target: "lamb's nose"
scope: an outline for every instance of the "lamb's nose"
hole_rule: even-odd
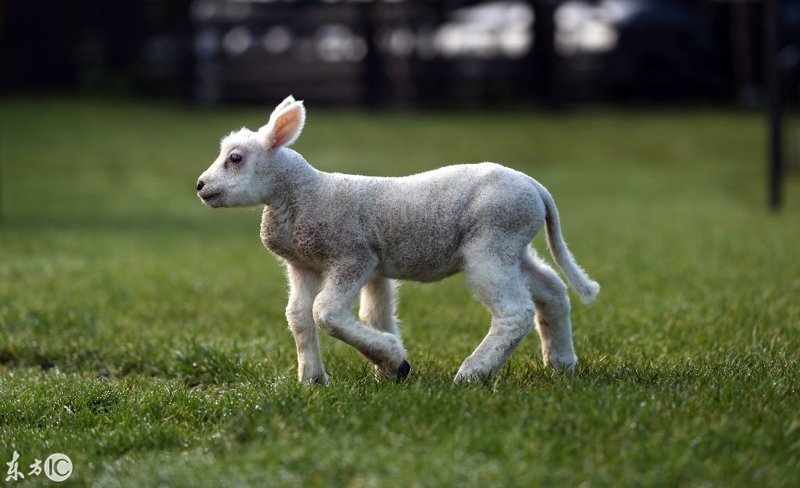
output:
[[[197,185],[197,191],[201,191],[204,186],[204,182],[202,180],[198,180]]]

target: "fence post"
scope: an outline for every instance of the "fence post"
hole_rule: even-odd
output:
[[[781,68],[779,59],[780,39],[780,0],[765,0],[764,8],[765,46],[765,74],[767,94],[768,146],[768,180],[769,204],[773,211],[779,211],[783,202],[782,185],[783,176],[782,129]]]

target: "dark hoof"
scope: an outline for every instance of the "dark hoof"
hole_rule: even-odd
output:
[[[404,380],[409,374],[411,369],[411,365],[405,359],[398,369],[397,374],[397,379],[400,380]]]

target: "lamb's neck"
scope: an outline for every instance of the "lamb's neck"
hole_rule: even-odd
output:
[[[292,207],[300,204],[304,198],[314,194],[324,179],[324,174],[313,167],[299,154],[289,149],[282,149],[274,156],[272,171],[274,190],[270,196],[264,203],[278,214],[287,214],[287,219],[292,212]]]

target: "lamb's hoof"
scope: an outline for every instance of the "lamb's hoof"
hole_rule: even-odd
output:
[[[320,386],[324,387],[328,386],[329,382],[329,376],[325,373],[321,374],[323,375],[308,377],[309,378],[300,379],[300,383],[306,386],[312,387],[316,386]]]
[[[479,371],[475,371],[468,373],[463,373],[459,371],[453,380],[454,384],[472,384],[485,383],[492,379],[493,376],[490,374],[482,373]]]
[[[551,356],[549,362],[550,366],[557,371],[569,374],[575,373],[574,372],[578,363],[578,357],[573,354],[573,355],[565,357]]]
[[[396,378],[401,381],[407,378],[411,370],[411,365],[405,359],[400,366],[397,371]]]

